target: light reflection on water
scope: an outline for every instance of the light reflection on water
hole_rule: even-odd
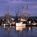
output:
[[[10,26],[3,27],[5,26],[0,26],[0,37],[37,37],[37,27],[25,27],[27,26],[19,27],[12,26],[8,27]]]

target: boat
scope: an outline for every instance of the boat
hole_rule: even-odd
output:
[[[15,19],[13,18],[11,18],[11,21],[10,26],[15,26]]]
[[[19,19],[17,23],[16,21],[16,27],[20,27],[18,26],[22,27],[25,27],[27,23],[27,20],[25,19],[21,19],[19,22]]]
[[[22,17],[19,18],[16,23],[16,26],[26,26],[27,24],[28,15],[28,11],[26,13],[26,19],[24,16],[24,9],[22,7],[22,15],[23,13]],[[20,15],[21,17],[21,12]],[[28,9],[28,7],[26,8]],[[19,19],[19,23],[18,21]]]
[[[5,23],[0,25],[5,28],[7,27],[10,27],[10,24],[9,23]]]
[[[37,25],[37,24],[34,20],[32,24],[33,25]]]

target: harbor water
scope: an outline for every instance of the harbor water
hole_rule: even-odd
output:
[[[28,26],[26,27],[25,25],[24,27],[18,27],[19,29],[17,30],[17,27],[14,26],[6,26],[5,28],[4,26],[0,26],[0,37],[37,37],[37,27],[34,26],[34,27],[30,27]],[[19,30],[20,29],[20,30]]]

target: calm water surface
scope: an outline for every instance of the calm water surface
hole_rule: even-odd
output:
[[[37,37],[37,27],[26,27],[22,28],[24,27],[19,27],[19,30],[18,28],[14,26],[10,26],[9,28],[9,26],[5,27],[0,26],[0,37]],[[18,30],[17,31],[17,29],[18,29]]]

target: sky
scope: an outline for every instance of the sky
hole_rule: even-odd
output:
[[[22,14],[22,7],[24,7],[24,13],[26,13],[26,9],[28,5],[28,14],[29,16],[37,16],[37,0],[0,0],[0,16],[4,16],[7,13],[9,12],[10,13],[10,15],[13,15],[14,16],[16,15],[16,12],[18,12],[18,9],[19,9],[19,12],[21,11]],[[15,11],[17,11],[15,12]]]

